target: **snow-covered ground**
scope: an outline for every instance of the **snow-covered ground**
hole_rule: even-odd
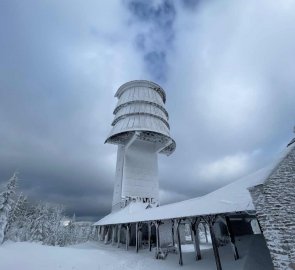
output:
[[[166,269],[180,269],[178,262],[178,254],[168,254],[166,260],[158,260],[154,259],[154,252],[150,252],[145,249],[136,254],[132,246],[127,252],[122,245],[120,249],[111,245],[105,245],[101,242],[90,242],[83,244],[67,247],[57,247],[45,246],[37,243],[21,242],[16,243],[12,242],[5,242],[0,248],[0,270],[7,270],[87,270],[136,269],[144,270],[157,269],[163,270]],[[239,261],[234,261],[230,246],[221,247],[220,252],[223,269],[237,270],[242,269],[261,270],[273,269],[261,264],[265,259],[260,247],[258,236],[251,236],[253,237],[241,238],[237,243],[240,254],[242,257]],[[182,270],[190,269],[209,270],[215,269],[215,263],[211,246],[206,244],[201,246],[203,259],[196,262],[194,259],[193,249],[192,245],[182,246],[184,264]],[[249,261],[249,253],[254,245],[260,255],[259,262],[254,258]]]

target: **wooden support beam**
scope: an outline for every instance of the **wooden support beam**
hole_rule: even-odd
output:
[[[104,226],[103,234],[102,241],[105,241],[105,239],[107,231],[107,226]]]
[[[129,248],[130,236],[130,224],[126,224],[126,248],[127,252]]]
[[[180,226],[181,219],[177,220],[177,239],[178,243],[179,257],[179,263],[182,267],[183,263],[182,253],[181,246],[181,241],[179,228]]]
[[[231,225],[230,218],[227,216],[225,216],[226,225],[229,237],[230,237],[231,245],[234,255],[234,259],[237,260],[239,259],[239,255],[238,250],[235,243],[235,238],[233,230]]]
[[[148,222],[148,239],[149,251],[151,251],[151,224],[152,223]]]
[[[201,252],[200,248],[199,233],[199,229],[198,229],[201,219],[200,217],[193,219],[190,224],[192,233],[192,239],[194,243],[195,255],[196,260],[201,260]]]
[[[100,241],[103,241],[104,240],[104,236],[105,226],[101,226],[100,239]]]
[[[98,240],[101,241],[102,227],[103,226],[100,226],[99,231]]]
[[[222,270],[220,259],[219,253],[216,241],[215,233],[214,232],[213,225],[209,225],[209,228],[211,236],[212,244],[215,258],[216,266],[217,270]]]
[[[97,229],[97,239],[99,242],[100,238],[101,230],[101,226],[98,226]]]
[[[217,270],[222,270],[221,262],[216,239],[214,230],[213,226],[215,222],[217,217],[214,215],[215,216],[210,216],[204,217],[204,219],[206,222],[208,224],[211,237],[213,250],[215,259],[216,267]]]
[[[160,229],[159,230],[161,223],[162,225],[161,221],[158,221],[158,230],[157,228],[158,236],[158,246],[160,250],[161,248],[161,242]]]
[[[120,245],[121,233],[121,229],[122,225],[120,224],[118,225],[117,238],[117,246],[119,249]]]
[[[156,230],[156,252],[157,256],[156,254],[156,259],[158,259],[158,255],[160,250],[160,241],[159,228],[160,224],[157,220],[155,224]]]
[[[116,225],[112,225],[111,230],[112,228],[112,233],[111,244],[114,245],[115,239],[115,237]]]
[[[142,224],[140,221],[139,223],[138,227],[139,225],[138,232],[138,244],[139,248],[142,248]]]
[[[206,243],[208,243],[207,229],[206,223],[203,223],[204,231],[205,236],[206,240]]]
[[[99,237],[99,226],[96,226],[95,229],[95,238],[94,239],[98,241]]]
[[[163,258],[162,255],[161,249],[160,238],[160,233],[159,228],[162,223],[160,220],[153,222],[155,226],[156,230],[156,259]]]
[[[104,238],[104,244],[107,244],[109,240],[109,234],[110,226],[106,226],[107,228],[106,227],[106,232]]]
[[[172,245],[174,248],[175,246],[175,238],[174,227],[175,223],[174,225],[174,219],[172,219],[171,222],[172,222],[171,231]]]
[[[136,223],[136,253],[138,253],[139,245],[139,225],[137,221]]]

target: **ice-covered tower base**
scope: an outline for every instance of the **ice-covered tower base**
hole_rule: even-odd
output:
[[[159,205],[158,155],[158,153],[169,155],[175,150],[175,141],[170,137],[168,119],[168,114],[164,107],[166,98],[164,90],[158,85],[152,82],[139,80],[128,82],[120,87],[115,95],[119,100],[114,112],[115,117],[112,124],[113,128],[106,142],[118,145],[117,161],[115,183],[112,210],[116,210],[126,206],[129,202],[134,201],[148,203],[151,207]]]

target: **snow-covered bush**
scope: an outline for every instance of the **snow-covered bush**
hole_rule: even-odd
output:
[[[67,241],[65,237],[67,228],[64,227],[62,221],[64,219],[63,210],[62,206],[51,205],[47,203],[40,202],[35,204],[27,202],[26,198],[20,197],[15,204],[14,211],[11,211],[11,216],[10,220],[12,221],[10,225],[5,238],[14,241],[37,241],[47,245],[58,245],[63,246],[67,244]]]

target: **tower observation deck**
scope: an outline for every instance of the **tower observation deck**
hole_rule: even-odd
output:
[[[149,81],[139,80],[124,83],[118,90],[114,96],[118,98],[118,102],[113,112],[115,116],[112,125],[111,131],[105,142],[118,145],[116,172],[112,209],[114,211],[126,206],[130,201],[138,201],[150,204],[151,207],[159,205],[158,157],[158,153],[169,155],[174,151],[176,146],[175,142],[170,136],[170,130],[168,113],[165,108],[166,96],[165,91],[157,84]]]

